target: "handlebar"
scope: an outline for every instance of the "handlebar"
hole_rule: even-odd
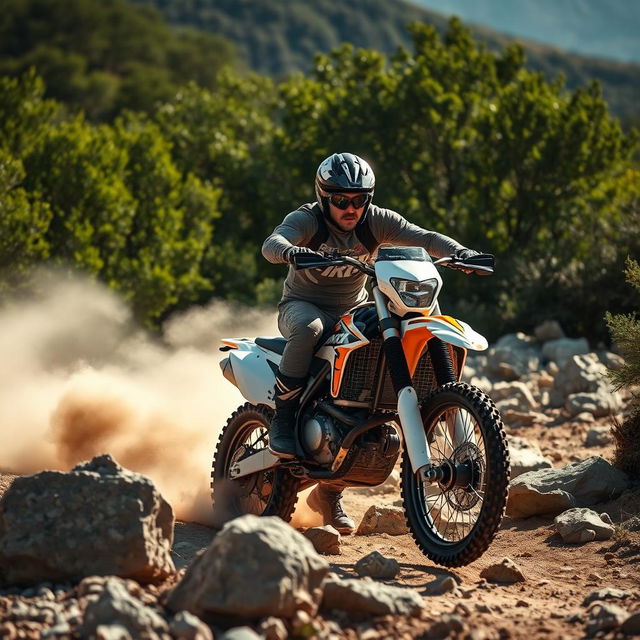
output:
[[[347,265],[352,266],[364,273],[370,276],[375,276],[375,271],[373,267],[352,257],[338,254],[329,254],[325,256],[309,253],[302,253],[294,255],[293,260],[294,268],[297,270],[316,268],[321,268],[329,266],[340,266]]]
[[[312,253],[300,253],[293,256],[293,265],[296,270],[300,270],[316,268],[323,268],[329,266],[338,266],[349,265],[370,276],[375,277],[375,271],[373,267],[352,257],[338,254],[328,254],[324,256]],[[432,264],[483,276],[492,275],[494,271],[495,259],[492,254],[480,254],[463,260],[452,255],[435,260]]]
[[[444,257],[434,261],[434,265],[447,267],[456,270],[461,270],[467,272],[471,272],[481,276],[493,275],[495,266],[495,257],[491,254],[479,254],[464,260],[457,258],[453,255]]]

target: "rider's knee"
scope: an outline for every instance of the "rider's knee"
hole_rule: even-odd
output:
[[[322,334],[324,329],[321,319],[315,319],[310,322],[302,323],[295,329],[294,334],[296,339],[301,340],[308,341],[314,344],[318,341]]]

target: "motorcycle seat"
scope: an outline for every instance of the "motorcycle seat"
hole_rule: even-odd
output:
[[[255,337],[255,343],[260,346],[272,352],[277,354],[282,355],[285,347],[288,341],[283,337]]]
[[[279,355],[283,355],[284,349],[288,341],[283,337],[256,337],[254,341],[259,346]],[[327,332],[326,330],[314,348],[314,353],[318,351],[323,346],[325,341],[334,330],[332,328]]]

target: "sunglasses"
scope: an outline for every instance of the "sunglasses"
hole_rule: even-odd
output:
[[[351,198],[337,194],[331,195],[330,198],[331,204],[341,210],[346,210],[351,204],[354,208],[359,209],[365,205],[369,198],[369,194],[365,193],[361,193]]]

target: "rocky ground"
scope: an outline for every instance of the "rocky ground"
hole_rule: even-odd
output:
[[[560,498],[594,510],[597,523],[580,535],[589,542],[567,543],[558,532],[552,516],[515,517],[511,508],[489,550],[470,566],[454,569],[439,568],[422,555],[399,519],[370,533],[336,537],[335,533],[320,532],[330,540],[322,556],[301,548],[308,544],[280,522],[266,526],[268,540],[291,537],[284,552],[287,567],[306,566],[297,578],[285,578],[292,600],[267,613],[257,605],[255,617],[208,615],[218,604],[213,600],[239,590],[240,608],[268,589],[262,554],[272,552],[255,535],[256,558],[243,547],[204,525],[176,521],[172,547],[168,545],[166,504],[137,477],[119,475],[117,485],[99,469],[113,464],[107,460],[86,467],[84,483],[102,478],[103,498],[75,477],[70,490],[61,476],[51,476],[74,501],[76,492],[85,492],[76,507],[66,505],[55,491],[46,498],[47,482],[4,503],[0,526],[0,610],[0,639],[27,638],[164,638],[247,640],[258,638],[385,638],[548,639],[640,637],[640,485],[630,479],[620,491],[605,481],[596,500],[585,501],[585,485],[613,471],[605,461],[613,461],[612,416],[622,419],[624,399],[606,389],[602,369],[616,362],[615,354],[590,352],[588,345],[551,335],[507,336],[482,357],[470,362],[465,377],[488,391],[497,403],[504,418],[511,449],[513,476],[531,470],[560,470],[578,461],[594,462],[593,470],[572,484],[558,485]],[[46,563],[19,553],[25,539],[71,564],[77,559],[73,548],[92,536],[108,550],[112,548],[123,575],[139,575],[139,580],[90,576],[81,580],[45,579],[13,587],[10,576],[36,575]],[[400,510],[397,469],[383,487],[346,490],[345,507],[359,524],[373,510]],[[56,544],[69,547],[60,551],[38,532],[38,517],[18,533],[26,514],[42,508],[42,518],[72,518],[93,500],[94,504]],[[309,537],[320,522],[305,502],[308,491],[302,494],[292,525]],[[136,531],[143,519],[117,520],[140,509],[155,521],[151,531]],[[5,494],[16,476],[0,475],[0,494]],[[142,552],[124,552],[139,536],[145,541]],[[388,577],[378,577],[375,568],[389,569]],[[308,583],[314,570],[317,575],[315,591]],[[137,482],[141,485],[129,496],[129,487]],[[511,484],[510,503],[519,480]]]
[[[318,617],[289,621],[286,633],[300,637],[390,638],[445,637],[492,638],[581,638],[596,635],[590,627],[597,616],[614,615],[620,606],[628,614],[640,611],[640,533],[618,526],[640,512],[640,488],[629,490],[616,500],[593,507],[596,511],[609,513],[617,529],[611,539],[583,544],[565,544],[555,530],[552,518],[534,517],[526,519],[505,518],[494,543],[483,557],[467,567],[449,570],[435,566],[420,553],[409,534],[376,533],[341,537],[339,553],[324,555],[332,570],[342,578],[357,578],[356,563],[373,550],[398,562],[400,570],[396,578],[375,581],[411,590],[424,598],[425,606],[420,614],[376,616],[323,611]],[[83,637],[81,622],[92,593],[100,593],[105,579],[89,577],[80,583],[46,583],[27,588],[6,589],[0,593],[0,638]],[[162,613],[167,594],[201,550],[207,549],[216,531],[198,524],[176,522],[172,556],[179,573],[159,584],[143,586],[132,580],[122,581],[131,595]],[[515,435],[539,442],[541,450],[554,460],[554,467],[595,455],[612,458],[613,444],[585,448],[586,425],[569,423],[553,427],[525,427],[509,430]],[[350,514],[360,523],[368,508],[398,505],[398,492],[376,489],[347,490],[345,504]],[[480,576],[484,569],[507,557],[513,560],[525,578],[510,584],[495,583]],[[208,638],[193,618],[180,622],[175,615],[170,628],[173,637]],[[262,637],[285,637],[285,627],[275,619],[252,627]],[[319,524],[305,506],[304,493],[294,522],[301,526]],[[215,637],[256,637],[247,630],[230,632],[214,622],[212,627]],[[111,638],[137,637],[103,629],[94,637]],[[604,601],[611,611],[589,607],[589,598]],[[599,631],[597,637],[623,637],[620,631]],[[13,476],[0,476],[0,486],[3,491],[10,485]],[[56,611],[65,610],[64,622],[57,624]],[[156,636],[140,631],[139,637],[163,637],[161,633]]]

